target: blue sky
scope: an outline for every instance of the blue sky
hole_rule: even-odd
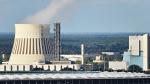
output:
[[[150,0],[75,0],[73,4],[72,4],[68,7],[66,7],[57,14],[61,19],[62,25],[62,32],[65,33],[80,33],[85,32],[83,33],[90,32],[117,32],[150,32]],[[14,24],[18,23],[26,17],[31,15],[44,8],[50,3],[51,3],[51,0],[0,0],[0,32],[14,32],[15,28],[14,29]],[[49,23],[53,26],[53,21]],[[54,20],[57,17],[53,17]]]

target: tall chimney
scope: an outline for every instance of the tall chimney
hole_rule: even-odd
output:
[[[82,58],[82,63],[80,64],[84,64],[84,44],[81,44],[81,57],[82,55],[81,60]]]
[[[60,57],[61,49],[61,44],[60,39],[61,41],[60,34],[60,30],[61,30],[60,26],[60,22],[56,22],[55,24],[54,22],[54,27],[55,35],[54,33],[55,43],[55,55],[54,59],[57,61],[60,61]]]

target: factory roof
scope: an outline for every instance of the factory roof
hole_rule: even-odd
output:
[[[75,72],[69,73],[65,72],[67,73],[21,73],[5,74],[0,74],[0,80],[44,80],[59,79],[110,79],[108,78],[114,79],[129,78],[150,78],[150,75],[149,74],[139,73],[122,72]]]

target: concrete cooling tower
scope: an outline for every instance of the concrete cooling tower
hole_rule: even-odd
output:
[[[42,24],[15,24],[15,29],[16,27],[15,34],[15,38],[12,51],[11,56],[9,62],[9,64],[45,64],[45,57],[49,56],[50,52],[50,46],[51,48],[50,43],[50,29],[48,24],[40,25]]]

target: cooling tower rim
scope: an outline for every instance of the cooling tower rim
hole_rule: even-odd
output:
[[[41,28],[49,28],[50,26],[50,24],[15,24],[15,28],[23,28],[24,26],[33,28],[38,27],[39,29],[40,26],[44,26]]]
[[[33,28],[31,29],[35,28],[37,29],[38,28],[50,28],[50,24],[15,24],[15,29],[26,28],[26,29],[29,28]]]

